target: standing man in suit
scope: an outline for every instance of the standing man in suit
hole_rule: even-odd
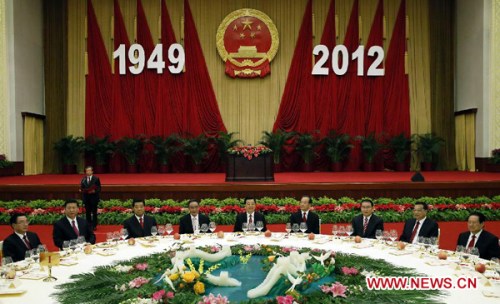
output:
[[[428,205],[424,202],[416,202],[414,206],[413,212],[414,218],[406,221],[404,227],[402,235],[400,237],[400,241],[411,243],[417,243],[418,236],[427,237],[425,238],[434,237],[438,237],[438,224],[434,221],[426,217],[428,208]]]
[[[95,244],[96,238],[91,227],[87,222],[87,221],[77,216],[79,212],[78,202],[74,199],[69,199],[65,201],[64,208],[65,216],[56,222],[54,223],[53,232],[53,238],[55,246],[62,249],[63,242],[77,239],[80,236],[84,236],[87,243]]]
[[[87,166],[85,169],[85,175],[82,179],[80,185],[80,190],[82,193],[82,200],[86,210],[86,219],[89,224],[95,232],[98,223],[97,218],[97,214],[98,204],[100,200],[99,195],[101,191],[101,186],[100,179],[96,176],[93,175],[93,167]]]
[[[383,231],[384,229],[383,220],[379,217],[373,214],[374,210],[374,202],[370,199],[363,199],[361,202],[361,214],[353,218],[352,222],[353,232],[353,236],[359,236],[365,238],[369,238],[376,239],[376,231],[379,230]]]
[[[10,219],[10,224],[14,231],[14,232],[5,239],[3,243],[3,256],[12,258],[13,262],[24,260],[26,251],[30,250],[35,249],[41,244],[40,240],[36,233],[30,232],[29,233],[28,228],[29,222],[27,218],[24,214],[13,214]]]
[[[189,214],[183,216],[180,220],[179,234],[192,234],[196,231],[200,230],[201,225],[205,224],[208,226],[210,222],[209,217],[205,215],[199,213],[199,203],[196,199],[192,199],[188,201]]]
[[[244,199],[245,208],[245,212],[241,213],[237,215],[236,220],[234,227],[234,232],[242,232],[242,224],[245,223],[250,224],[254,224],[259,221],[262,221],[264,226],[262,231],[267,231],[266,222],[264,215],[260,213],[255,211],[256,207],[256,199],[249,197]]]
[[[311,197],[307,195],[301,196],[300,205],[300,209],[298,212],[291,214],[290,219],[290,224],[296,224],[300,225],[300,223],[305,222],[307,225],[307,229],[306,233],[310,233],[319,234],[320,232],[319,216],[315,213],[310,210],[313,201]]]
[[[125,220],[123,224],[124,228],[128,231],[128,238],[135,238],[142,237],[151,236],[151,227],[157,227],[157,223],[154,217],[149,216],[145,215],[145,204],[144,200],[140,199],[133,199],[132,206],[134,215],[132,215],[129,219]]]
[[[498,237],[488,231],[484,230],[484,226],[486,218],[483,213],[476,212],[472,212],[468,218],[468,231],[460,234],[457,241],[457,245],[461,245],[467,248],[476,247],[479,251],[480,258],[490,260],[495,257],[500,259],[500,250],[499,241]]]

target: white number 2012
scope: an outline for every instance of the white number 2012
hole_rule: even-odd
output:
[[[331,68],[336,75],[343,75],[347,72],[350,62],[348,50],[344,45],[336,45],[332,51],[331,62]],[[368,51],[368,56],[370,57],[377,56],[368,69],[367,76],[383,76],[385,72],[384,68],[380,66],[384,58],[384,51],[382,47],[378,46],[372,46]],[[324,45],[317,45],[313,50],[314,55],[321,55],[320,57],[314,66],[312,71],[312,75],[328,75],[330,70],[329,68],[324,66],[330,55],[329,49]],[[364,76],[364,53],[365,49],[361,44],[352,54],[351,61],[357,60],[357,76]]]

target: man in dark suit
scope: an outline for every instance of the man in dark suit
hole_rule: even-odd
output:
[[[82,193],[82,200],[84,205],[86,209],[86,220],[91,226],[93,230],[96,230],[97,224],[97,212],[99,200],[100,200],[99,195],[101,191],[101,185],[100,180],[97,176],[93,175],[93,167],[87,166],[85,169],[85,177],[82,178],[80,185],[80,190]]]
[[[10,224],[14,231],[14,232],[5,239],[3,243],[3,257],[11,257],[14,262],[20,261],[25,259],[25,255],[26,251],[30,250],[35,249],[41,244],[40,240],[36,233],[30,232],[28,231],[28,227],[29,223],[27,217],[23,214],[13,214],[10,219]]]
[[[192,199],[188,201],[189,214],[183,216],[180,220],[179,234],[193,234],[195,231],[199,232],[201,225],[205,224],[208,226],[210,222],[209,218],[205,215],[199,213],[199,201]]]
[[[123,224],[124,228],[128,231],[128,238],[134,238],[150,236],[152,235],[151,232],[152,227],[157,227],[157,223],[154,217],[149,216],[145,215],[145,204],[144,200],[138,199],[134,199],[132,203],[133,211],[134,215],[132,215],[129,219],[125,220]]]
[[[374,204],[372,200],[368,199],[363,199],[361,202],[361,214],[353,218],[352,222],[353,232],[352,236],[360,236],[364,238],[369,238],[376,239],[376,231],[379,230],[383,231],[384,227],[383,220],[379,217],[373,214],[374,210]]]
[[[311,205],[313,201],[311,197],[307,195],[301,196],[300,205],[300,209],[298,212],[291,214],[290,219],[290,223],[299,225],[303,222],[305,222],[307,226],[307,230],[306,233],[310,233],[319,234],[320,232],[319,216],[315,212],[310,211]]]
[[[461,245],[467,248],[476,247],[479,251],[480,258],[490,260],[495,257],[500,259],[500,250],[499,241],[498,237],[488,231],[484,230],[484,223],[486,219],[484,214],[478,212],[474,212],[469,215],[468,220],[468,231],[460,234],[457,241],[457,245]]]
[[[426,217],[428,208],[428,205],[424,202],[416,202],[414,206],[413,212],[414,218],[406,221],[404,227],[402,235],[400,237],[400,241],[411,243],[416,243],[419,236],[428,238],[431,237],[438,237],[438,224],[434,221]]]
[[[260,213],[255,211],[256,207],[256,199],[248,197],[244,199],[245,208],[245,212],[241,213],[237,215],[236,220],[234,227],[234,232],[242,232],[243,223],[251,224],[255,224],[260,221],[263,223],[263,227],[262,231],[267,231],[266,222],[264,215]]]
[[[84,236],[87,243],[95,244],[96,238],[91,227],[87,222],[87,221],[77,216],[79,212],[78,202],[73,199],[66,200],[64,205],[65,209],[64,210],[65,216],[56,222],[54,223],[53,232],[53,238],[55,246],[62,249],[63,242],[77,239],[80,236]]]

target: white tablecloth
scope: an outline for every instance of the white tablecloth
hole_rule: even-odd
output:
[[[500,299],[483,296],[483,290],[491,290],[500,291],[500,284],[494,282],[489,286],[484,286],[485,277],[475,271],[464,268],[458,270],[450,265],[432,266],[425,262],[438,259],[434,257],[421,258],[418,252],[408,255],[396,256],[389,253],[396,249],[377,244],[373,247],[360,249],[354,247],[355,243],[338,240],[329,241],[323,244],[318,243],[318,239],[332,236],[320,236],[315,242],[302,238],[292,237],[283,239],[278,242],[273,238],[267,238],[260,236],[249,236],[231,241],[224,239],[217,239],[206,236],[195,240],[196,244],[201,246],[214,244],[233,245],[240,243],[250,245],[260,244],[275,245],[290,247],[308,247],[329,250],[346,253],[351,253],[378,259],[383,259],[397,266],[414,268],[420,273],[433,277],[450,277],[457,278],[458,275],[466,273],[468,276],[481,278],[478,289],[444,291],[443,303],[500,303]],[[171,245],[173,241],[172,237],[161,239],[157,246],[152,248],[146,248],[138,244],[131,246],[124,244],[119,245],[117,254],[112,256],[102,256],[94,254],[88,255],[79,255],[78,264],[71,266],[62,266],[54,267],[52,273],[58,280],[54,282],[44,282],[40,280],[19,280],[21,284],[20,288],[28,291],[20,296],[0,296],[0,303],[11,304],[20,303],[24,304],[29,303],[58,303],[50,294],[56,292],[55,285],[69,281],[70,275],[92,271],[95,266],[108,265],[119,261],[163,251]],[[362,244],[366,244],[370,240],[363,240]]]

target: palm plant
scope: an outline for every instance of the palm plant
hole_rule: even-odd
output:
[[[373,132],[368,135],[369,136],[364,137],[362,136],[358,136],[357,138],[361,143],[361,149],[362,149],[365,161],[369,164],[372,164],[374,161],[374,159],[377,154],[383,147],[383,146],[379,141],[376,136],[374,132]]]
[[[274,132],[263,131],[263,135],[262,140],[258,143],[264,145],[268,147],[272,150],[274,154],[273,153],[274,164],[279,164],[281,160],[281,156],[283,147],[285,146],[287,141],[293,137],[295,133],[293,132],[289,132],[278,130]]]
[[[319,142],[315,139],[313,134],[311,133],[301,133],[303,134],[299,134],[296,138],[296,143],[295,150],[299,153],[303,160],[305,164],[310,164],[314,157],[314,151],[315,147],[319,145]]]
[[[411,148],[412,140],[403,133],[400,134],[390,139],[389,144],[390,149],[393,150],[396,162],[399,163],[403,163],[406,161],[407,155],[411,152]]]
[[[135,165],[140,156],[142,152],[145,140],[143,137],[139,136],[134,138],[128,137],[124,137],[114,143],[116,143],[116,151],[125,157],[129,165]]]
[[[83,137],[74,137],[73,135],[69,135],[62,138],[54,144],[54,148],[58,153],[64,165],[76,165],[79,156],[84,150],[85,146],[85,142]]]
[[[85,151],[90,154],[94,156],[97,165],[105,165],[108,156],[114,153],[116,146],[114,142],[109,141],[110,136],[106,136],[102,138],[95,136],[89,136],[85,141]]]
[[[176,134],[172,134],[166,137],[158,136],[151,137],[149,141],[154,147],[154,153],[156,156],[157,160],[160,165],[168,165],[172,156],[180,150],[180,145],[181,141],[180,137]]]
[[[190,137],[182,139],[183,145],[183,150],[184,154],[190,157],[195,165],[199,166],[202,162],[208,155],[207,148],[208,150],[209,139],[203,134],[198,135],[200,136],[194,137]]]
[[[322,144],[324,144],[326,150],[326,154],[330,159],[332,163],[339,163],[343,161],[347,158],[350,153],[353,146],[350,142],[350,136],[347,134],[338,133],[334,130],[331,130],[326,137],[321,140]]]
[[[242,143],[242,141],[238,139],[233,139],[234,135],[239,134],[236,132],[231,132],[231,133],[220,131],[222,132],[219,132],[217,137],[214,138],[215,141],[217,145],[219,158],[222,161],[226,160],[225,159],[227,150],[232,147],[236,146],[241,143]]]
[[[415,141],[417,146],[416,151],[422,161],[428,163],[433,163],[437,161],[441,148],[444,144],[445,140],[433,133],[427,133],[425,134],[415,134],[412,136],[414,141]]]

